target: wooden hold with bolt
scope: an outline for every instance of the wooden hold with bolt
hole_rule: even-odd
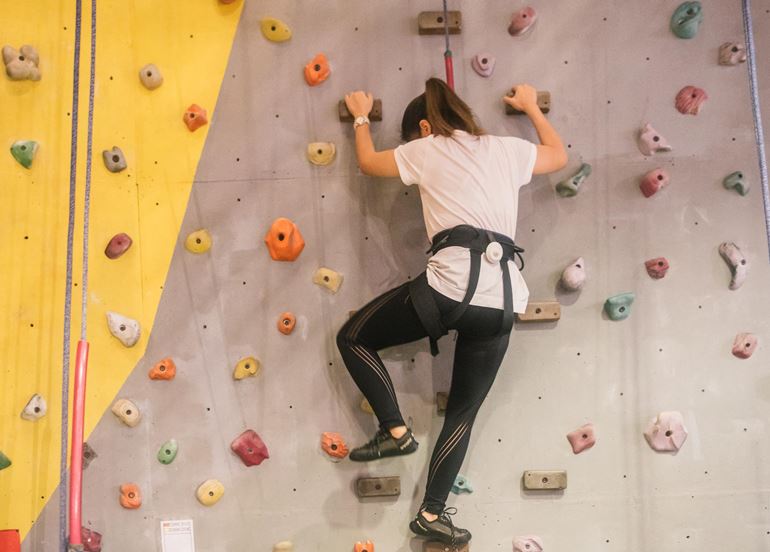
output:
[[[529,302],[526,309],[525,313],[517,313],[517,320],[520,322],[544,322],[559,321],[561,314],[561,309],[558,301],[546,301],[542,302]]]
[[[544,114],[550,112],[551,100],[551,95],[549,91],[537,91],[537,105]],[[507,115],[518,115],[525,113],[516,109],[506,103],[505,108]],[[513,97],[512,90],[505,94],[509,97]]]
[[[373,105],[372,109],[368,115],[369,121],[382,121],[382,99],[374,99]],[[338,108],[339,120],[342,122],[353,122],[354,118],[348,109],[344,99],[339,101]]]
[[[359,478],[356,482],[356,489],[358,496],[362,498],[377,497],[383,497],[400,496],[400,476],[391,476],[388,477]]]
[[[444,11],[425,11],[418,14],[418,31],[420,35],[443,35],[445,31],[444,15]],[[448,11],[448,28],[449,34],[460,34],[462,25],[462,15],[460,11]]]

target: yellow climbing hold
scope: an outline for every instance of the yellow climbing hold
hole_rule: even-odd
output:
[[[247,377],[254,376],[260,371],[261,367],[260,361],[253,357],[246,357],[238,362],[233,372],[233,378],[237,380],[241,380]]]
[[[267,17],[261,20],[261,29],[264,36],[269,40],[275,42],[281,42],[289,40],[292,35],[291,31],[287,24],[282,21],[275,18]]]
[[[333,293],[337,292],[342,283],[343,277],[342,275],[330,269],[322,267],[317,270],[313,277],[313,282],[328,289]]]
[[[185,241],[185,246],[187,250],[198,255],[204,253],[210,249],[212,244],[212,238],[206,229],[200,229],[189,234]]]
[[[206,506],[212,506],[221,499],[224,493],[224,487],[222,483],[215,479],[210,479],[203,482],[198,488],[196,492],[196,496],[200,503]]]
[[[308,145],[307,150],[307,157],[312,164],[324,166],[331,164],[335,157],[336,151],[334,143],[328,142],[313,142]]]

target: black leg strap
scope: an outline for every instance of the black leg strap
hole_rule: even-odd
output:
[[[443,322],[445,327],[449,327],[459,320],[464,313],[473,297],[477,288],[480,273],[481,263],[481,252],[472,248],[470,251],[470,273],[466,293],[461,303],[450,312],[447,315]]]
[[[423,272],[416,278],[409,283],[409,294],[414,308],[419,318],[429,337],[432,356],[436,356],[439,352],[437,342],[438,339],[447,333],[445,326],[442,322],[442,317],[434,298],[425,272]]]
[[[500,263],[502,269],[503,275],[504,301],[504,308],[503,319],[500,332],[500,335],[504,335],[512,330],[514,318],[512,292],[508,262],[507,260],[503,259]]]

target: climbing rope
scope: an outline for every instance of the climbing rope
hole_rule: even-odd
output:
[[[71,317],[74,227],[75,223],[78,144],[80,48],[82,29],[82,0],[76,0],[74,48],[70,170],[69,189],[69,207],[66,264],[64,318],[62,372],[62,398],[60,444],[59,540],[61,550],[68,551],[68,541],[73,544],[81,544],[80,525],[81,494],[82,488],[82,446],[85,381],[88,346],[86,339],[87,316],[88,250],[93,126],[93,115],[95,80],[96,28],[96,0],[91,0],[91,39],[86,174],[84,200],[81,320],[81,337],[78,345],[74,395],[75,409],[73,416],[72,466],[69,493],[67,483],[67,466],[69,402]],[[69,539],[67,533],[68,513],[71,526]]]
[[[444,58],[445,60],[446,82],[449,87],[454,91],[453,65],[452,54],[450,49],[449,34],[449,26],[448,15],[447,0],[443,0],[443,20],[444,24],[445,46]]]
[[[768,244],[768,252],[770,256],[770,190],[768,184],[768,172],[761,112],[759,101],[756,71],[756,64],[750,0],[742,0],[744,32],[746,40],[747,58],[747,64],[749,75],[749,82],[755,130],[755,139],[757,146],[765,217],[766,233]]]

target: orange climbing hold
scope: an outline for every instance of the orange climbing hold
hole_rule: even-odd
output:
[[[321,440],[321,445],[324,451],[331,457],[341,459],[348,455],[348,449],[344,441],[339,433],[329,432],[323,432]]]
[[[127,483],[120,486],[120,503],[123,508],[130,509],[136,509],[140,507],[142,502],[140,491],[138,485],[131,483]]]
[[[192,132],[205,125],[208,123],[207,114],[206,110],[196,104],[192,104],[184,113],[183,120],[189,130]]]
[[[176,367],[172,358],[168,357],[156,363],[150,370],[148,374],[150,379],[157,380],[173,380],[176,374]]]
[[[277,324],[278,329],[282,334],[287,335],[291,334],[296,324],[296,316],[289,312],[286,312],[281,314]]]
[[[363,542],[360,541],[355,544],[354,552],[374,552],[374,545],[371,541],[367,541]]]
[[[324,54],[319,53],[305,66],[304,71],[305,79],[308,85],[313,86],[317,86],[326,80],[330,74],[331,70],[328,60]]]
[[[265,238],[265,242],[273,260],[286,261],[294,261],[301,253],[305,245],[304,240],[298,228],[291,220],[284,218],[278,218],[273,223]]]

